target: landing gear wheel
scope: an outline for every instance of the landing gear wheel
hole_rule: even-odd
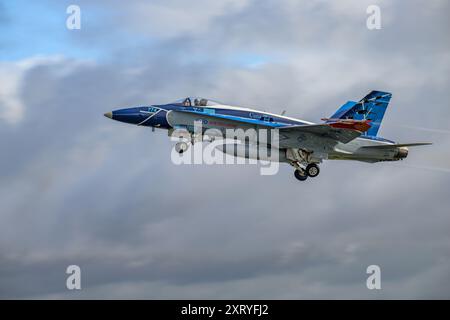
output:
[[[320,171],[320,170],[317,164],[313,163],[312,163],[308,165],[305,170],[307,175],[310,177],[317,177],[319,175]]]
[[[308,176],[305,171],[297,169],[297,170],[294,171],[294,174],[297,179],[301,181],[305,181],[308,177]]]
[[[175,145],[175,150],[180,154],[184,153],[188,148],[188,144],[185,142],[180,142]]]

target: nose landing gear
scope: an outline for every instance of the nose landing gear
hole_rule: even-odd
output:
[[[187,143],[185,142],[180,142],[175,145],[175,150],[180,154],[184,153],[188,148],[189,147]]]
[[[203,139],[203,135],[198,133],[192,133],[192,135],[189,131],[185,130],[179,130],[175,135],[175,131],[173,128],[172,131],[168,131],[168,135],[173,139],[174,139],[178,141],[175,145],[175,151],[181,154],[187,151],[190,145],[194,146],[193,145],[197,142],[201,142]]]

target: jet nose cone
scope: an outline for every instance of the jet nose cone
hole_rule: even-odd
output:
[[[108,118],[112,119],[112,112],[108,112],[104,113],[104,116]]]

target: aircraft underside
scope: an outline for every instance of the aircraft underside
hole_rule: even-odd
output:
[[[318,176],[320,172],[319,164],[324,160],[351,160],[372,163],[384,161],[397,161],[406,158],[408,154],[408,148],[402,147],[384,150],[365,150],[364,145],[351,152],[349,151],[340,151],[333,149],[329,152],[317,151],[309,150],[305,148],[276,148],[267,144],[259,144],[237,139],[235,142],[225,142],[217,148],[222,152],[235,157],[250,159],[269,161],[275,161],[289,164],[295,168],[294,175],[299,180],[304,182],[308,177],[313,178]],[[175,149],[180,153],[184,153],[189,147],[189,146],[204,140],[202,135],[195,137],[195,133],[187,133],[185,137],[185,141],[181,141],[176,144]],[[211,137],[207,137],[205,141],[215,141]]]

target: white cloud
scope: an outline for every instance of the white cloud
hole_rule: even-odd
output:
[[[12,124],[18,123],[22,119],[24,111],[24,107],[20,97],[20,87],[23,75],[27,68],[19,63],[4,63],[0,63],[0,120],[2,120]]]
[[[22,94],[24,77],[27,73],[30,70],[37,66],[59,64],[61,68],[57,71],[61,74],[67,74],[74,70],[80,65],[90,63],[87,61],[70,61],[59,55],[54,55],[50,56],[36,56],[15,61],[4,62],[0,62],[0,119],[10,124],[19,124],[23,118],[26,111],[26,106],[23,101]]]
[[[193,2],[177,1],[167,1],[135,2],[125,8],[122,17],[122,21],[126,21],[124,28],[131,28],[134,33],[150,35],[157,37],[168,37],[206,33],[212,24],[222,15],[230,15],[244,8],[247,4],[249,0],[234,0],[216,1],[202,0]],[[180,50],[184,44],[180,43]],[[205,50],[210,50],[214,48],[205,48]]]

